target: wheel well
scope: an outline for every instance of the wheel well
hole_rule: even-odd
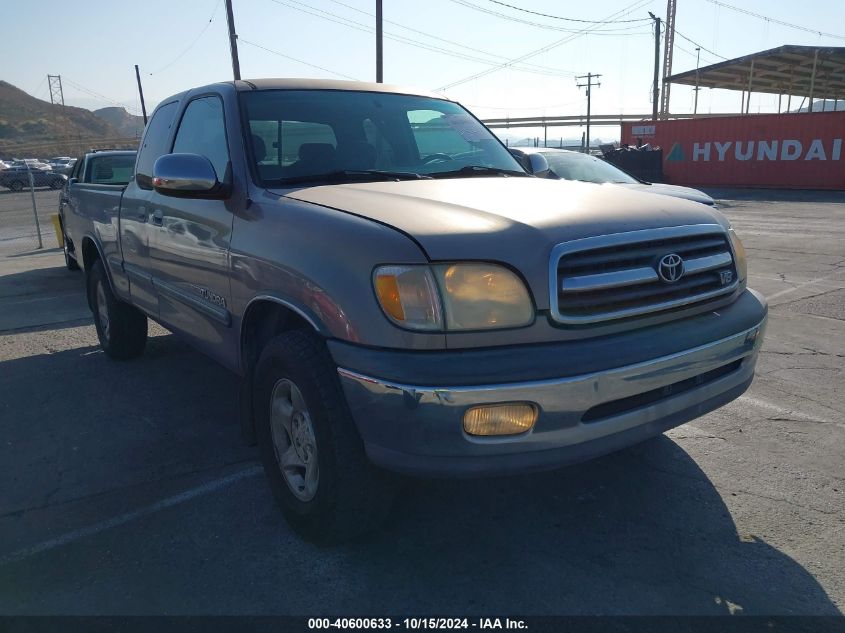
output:
[[[91,269],[97,260],[100,259],[100,254],[94,242],[90,237],[83,238],[81,251],[82,257],[82,262],[79,262],[86,273],[86,288],[88,281],[88,275]],[[93,306],[91,300],[90,293],[86,292],[89,308],[93,311]]]
[[[258,300],[249,305],[243,317],[241,331],[241,350],[240,367],[242,375],[239,393],[239,412],[242,434],[247,443],[251,445],[255,445],[255,433],[252,403],[252,373],[261,352],[267,342],[280,333],[297,329],[308,329],[314,332],[314,326],[294,310],[272,300]]]
[[[99,252],[93,240],[87,237],[83,239],[82,246],[82,262],[83,266],[86,271],[90,270],[96,260],[100,258]]]
[[[313,331],[314,327],[304,318],[294,310],[272,300],[261,300],[250,304],[243,318],[241,330],[241,368],[246,378],[250,374],[263,348],[270,339],[283,332],[296,329],[309,329]]]

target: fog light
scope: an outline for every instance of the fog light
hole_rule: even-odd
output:
[[[467,410],[463,419],[463,426],[466,433],[478,436],[491,436],[512,435],[526,432],[532,428],[536,420],[538,414],[536,406],[526,403],[511,403],[507,404],[484,405],[473,407]]]

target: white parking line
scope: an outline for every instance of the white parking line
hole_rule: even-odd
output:
[[[830,424],[845,428],[845,424],[835,422],[819,417],[810,416],[794,410],[785,408],[765,400],[746,395],[742,395],[737,399],[762,409],[767,410],[782,416],[799,420],[803,420],[811,422]]]
[[[262,471],[261,466],[253,466],[245,469],[206,483],[173,496],[161,500],[149,505],[83,528],[72,531],[65,534],[0,557],[0,565],[17,562],[38,554],[102,532],[165,509],[213,492],[230,485],[240,480],[256,475]]]
[[[840,269],[831,274],[801,283],[791,288],[779,291],[765,298],[769,301],[771,301],[780,297],[784,296],[808,286],[815,285],[843,272]]]

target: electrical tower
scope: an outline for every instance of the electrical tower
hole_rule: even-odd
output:
[[[65,106],[64,100],[61,77],[60,75],[48,75],[47,76],[49,87],[51,104]]]
[[[578,83],[577,88],[586,87],[587,106],[586,135],[585,150],[589,155],[590,149],[590,135],[591,113],[591,90],[593,86],[600,87],[600,81],[593,82],[602,76],[599,74],[595,74],[589,73],[585,76],[576,77],[576,81],[586,79],[586,83]]]
[[[675,29],[676,4],[676,0],[668,0],[667,5],[667,11],[665,29],[665,35],[663,65],[663,89],[661,97],[661,101],[660,112],[661,118],[666,118],[669,113],[670,85],[666,80],[671,76]]]
[[[70,151],[69,146],[69,141],[65,132],[66,124],[64,117],[64,100],[61,75],[47,75],[48,80],[51,104],[55,106],[63,106],[60,108],[52,107],[53,126],[55,130],[55,135],[56,151],[59,153]]]

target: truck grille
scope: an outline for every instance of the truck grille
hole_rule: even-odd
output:
[[[734,291],[738,283],[732,250],[726,233],[720,225],[693,225],[614,234],[571,241],[557,246],[553,251],[550,267],[550,278],[554,283],[552,290],[552,316],[559,322],[570,324],[587,324],[658,312],[707,300]]]

